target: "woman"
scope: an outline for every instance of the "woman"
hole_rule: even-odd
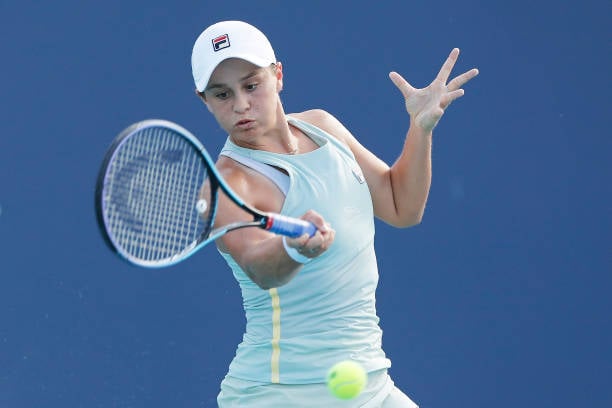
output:
[[[396,227],[408,227],[420,223],[426,205],[431,179],[431,133],[449,104],[463,94],[462,86],[479,72],[473,69],[446,83],[460,51],[453,50],[434,81],[425,89],[415,89],[398,74],[392,71],[390,78],[403,94],[411,122],[403,148],[396,162],[390,167],[361,145],[353,135],[332,115],[320,109],[286,115],[279,95],[283,87],[283,69],[265,35],[249,24],[237,21],[223,21],[207,28],[197,39],[192,52],[192,68],[197,93],[228,136],[216,165],[227,182],[244,201],[261,210],[281,213],[310,221],[319,229],[315,235],[289,239],[258,229],[244,229],[227,234],[217,242],[218,249],[231,268],[241,288],[247,321],[245,334],[221,386],[218,402],[220,407],[331,407],[342,402],[326,391],[325,374],[335,362],[350,359],[362,364],[368,374],[368,383],[364,391],[350,403],[356,407],[416,407],[414,403],[396,387],[386,371],[391,365],[381,346],[382,335],[375,309],[375,291],[379,280],[374,247],[374,216]],[[219,202],[217,225],[248,218],[247,214],[226,199]]]

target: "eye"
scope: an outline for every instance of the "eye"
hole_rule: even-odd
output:
[[[259,84],[257,83],[251,83],[246,85],[246,89],[249,91],[253,91],[257,88]]]
[[[216,92],[214,95],[215,98],[223,100],[227,99],[229,96],[229,92],[225,91],[218,91],[220,92]]]

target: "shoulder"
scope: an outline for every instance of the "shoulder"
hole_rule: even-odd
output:
[[[352,136],[345,126],[332,114],[322,109],[313,109],[302,112],[289,114],[294,118],[302,120],[311,124],[321,129],[346,144]]]
[[[248,179],[248,168],[245,166],[226,156],[221,155],[216,163],[216,167],[225,182],[238,192],[245,187]]]
[[[302,112],[289,114],[293,117],[304,121],[314,125],[330,133],[329,130],[335,130],[338,126],[342,126],[341,122],[334,116],[330,113],[322,109],[313,109]]]

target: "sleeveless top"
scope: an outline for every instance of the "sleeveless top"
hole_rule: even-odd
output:
[[[368,372],[391,366],[381,346],[382,335],[375,306],[375,293],[378,282],[378,271],[374,248],[374,221],[371,195],[361,171],[350,149],[324,131],[306,122],[287,116],[288,122],[301,130],[319,146],[316,150],[304,154],[288,155],[248,149],[237,146],[228,138],[220,154],[236,159],[247,158],[245,165],[254,161],[286,170],[289,177],[289,183],[281,213],[298,218],[311,208],[320,213],[336,232],[334,243],[326,252],[304,265],[290,282],[277,288],[265,290],[254,284],[229,253],[220,252],[232,270],[241,290],[246,318],[246,331],[229,368],[228,376],[263,383],[303,384],[324,382],[328,369],[341,360],[351,359],[361,363]]]

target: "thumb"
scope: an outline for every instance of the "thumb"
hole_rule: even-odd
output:
[[[414,89],[401,75],[394,71],[389,73],[389,77],[394,84],[400,91],[404,97],[404,98],[408,98]]]

